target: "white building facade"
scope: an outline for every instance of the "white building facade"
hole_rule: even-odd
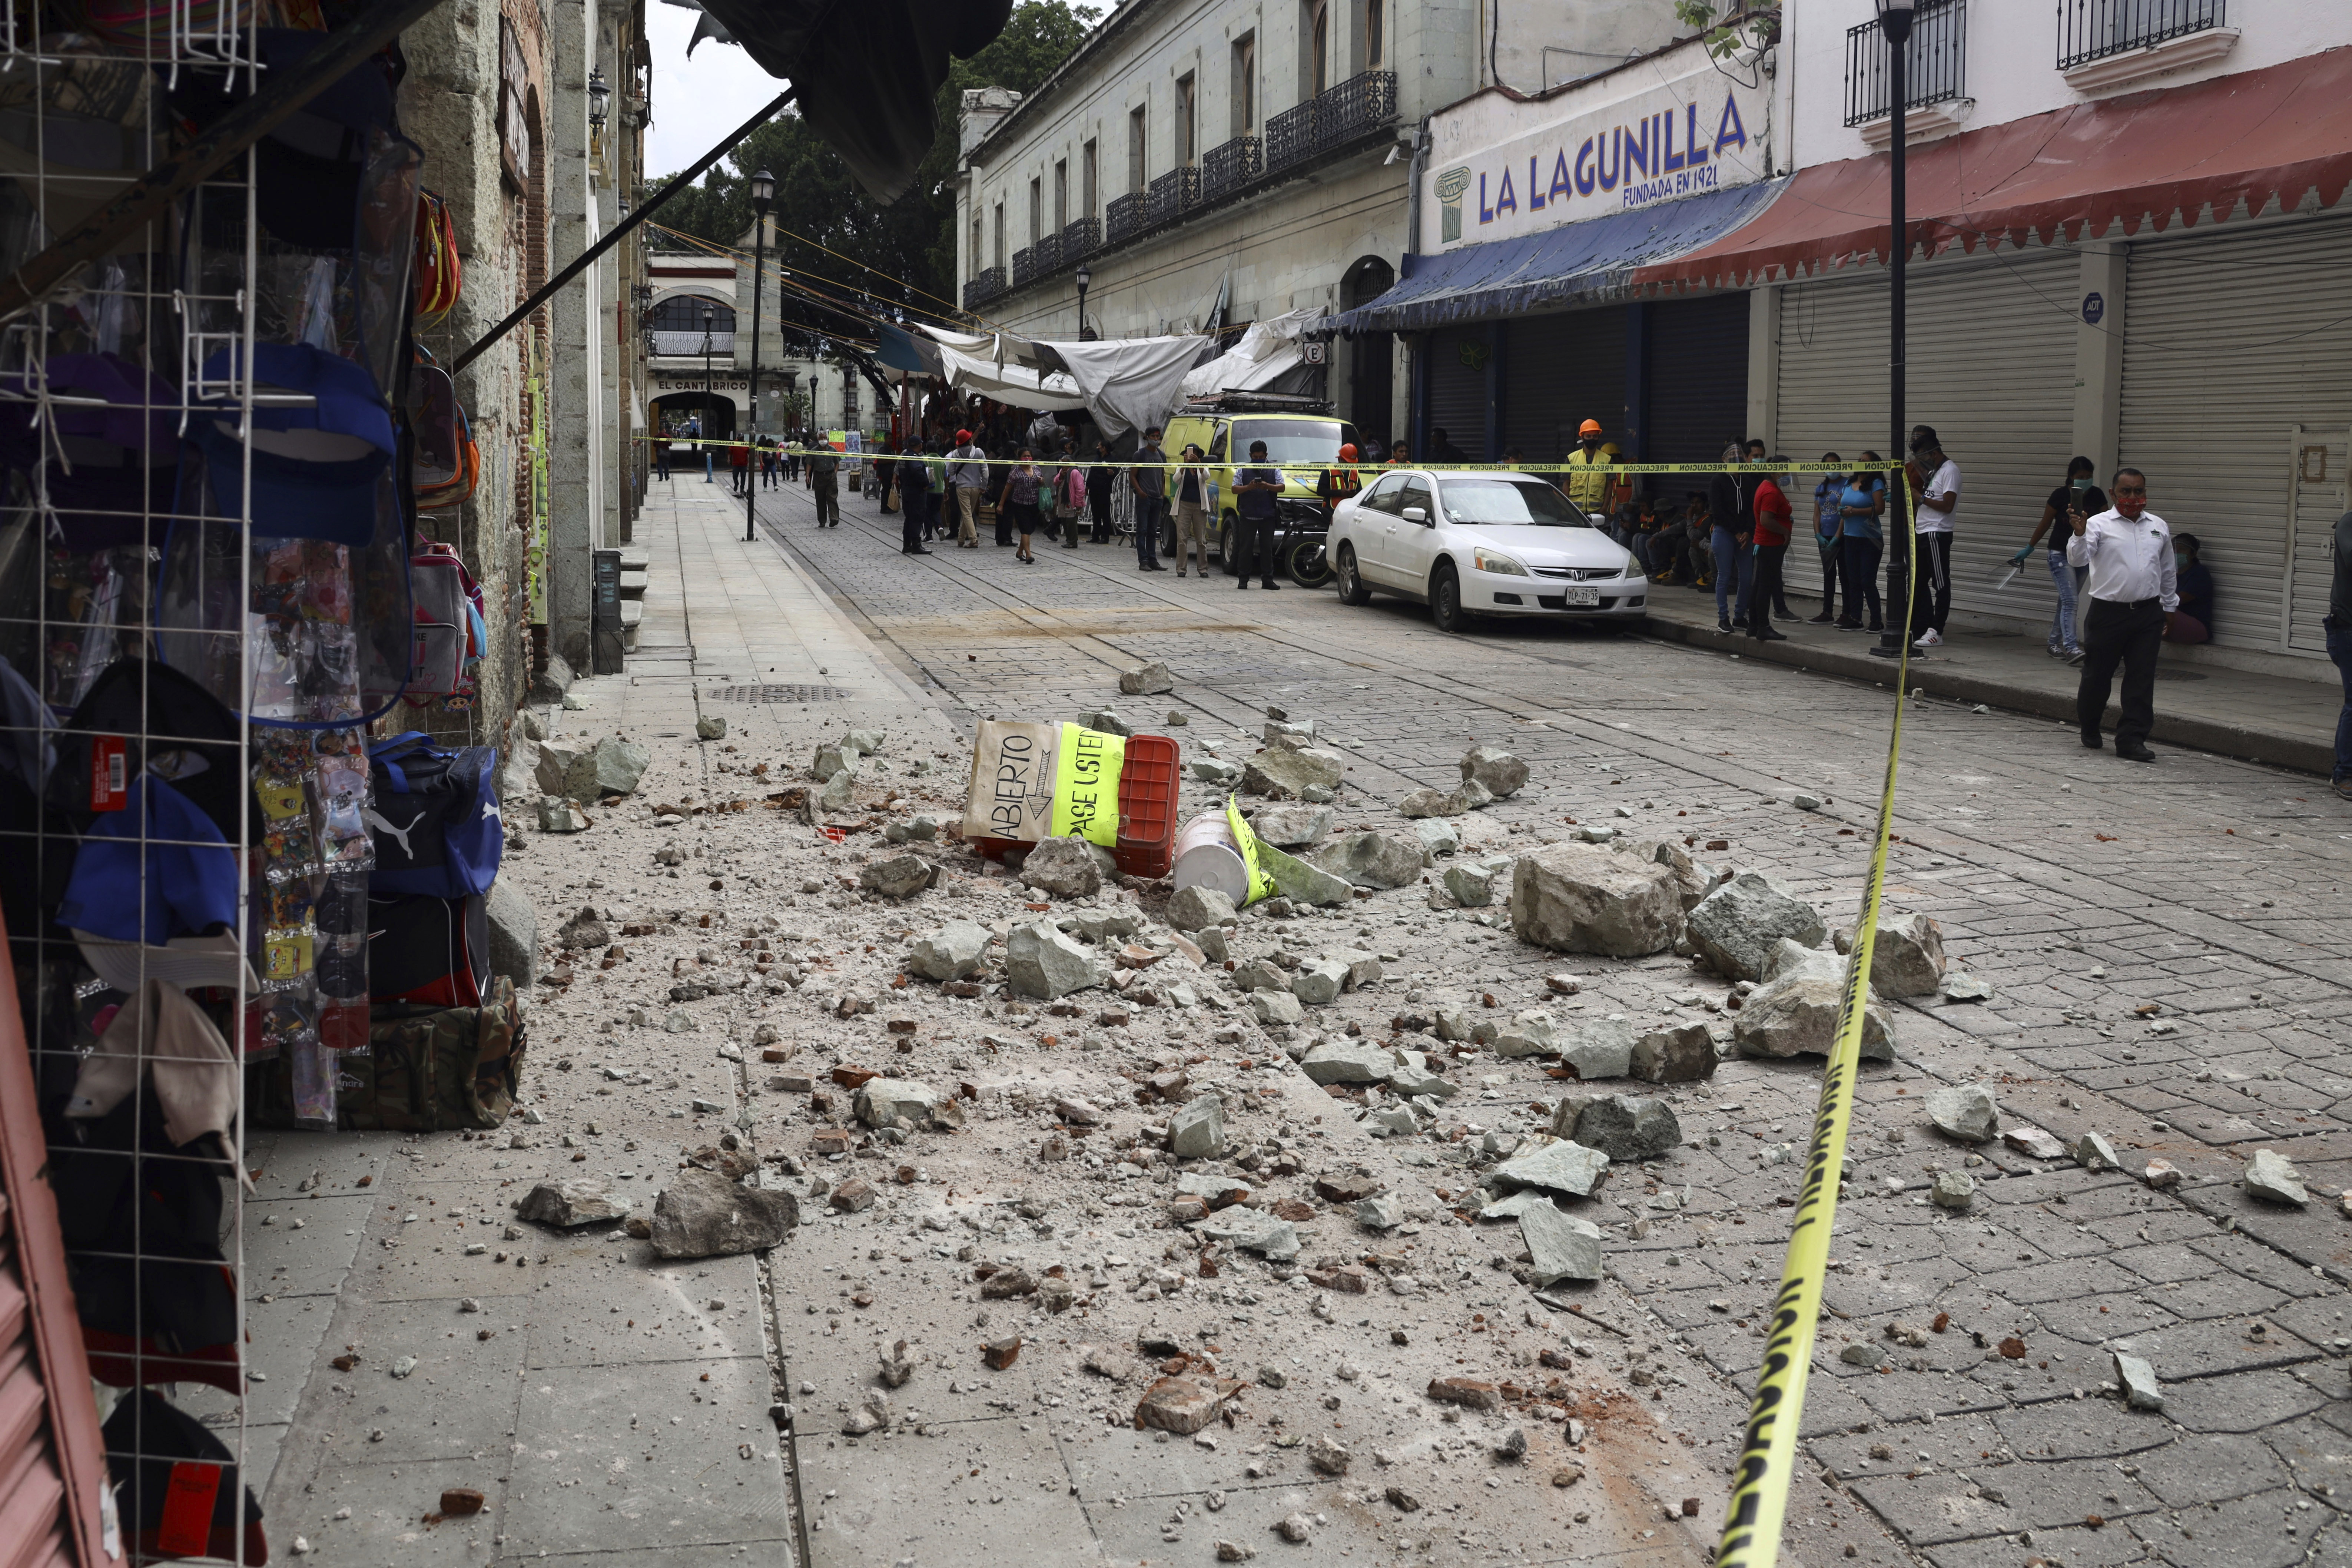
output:
[[[747,232],[740,257],[700,252],[656,252],[646,258],[651,296],[644,315],[648,425],[656,431],[677,436],[692,421],[707,435],[730,437],[751,429],[751,237]],[[860,416],[859,381],[856,367],[808,353],[800,337],[788,338],[780,324],[778,268],[770,246],[760,319],[759,379],[761,405],[756,427],[762,436],[785,437],[796,426],[786,400],[796,394],[810,399],[810,407],[798,417],[797,427],[820,431],[850,427]]]
[[[2341,321],[2352,297],[2352,9],[2324,0],[1921,0],[1908,52],[1906,423],[1933,426],[1965,474],[1952,572],[1957,606],[1990,626],[2045,624],[2053,590],[2039,570],[1996,587],[2074,455],[2091,458],[2103,486],[2120,464],[2148,471],[2154,508],[2200,542],[2217,580],[2212,658],[2236,664],[2322,658],[2329,528],[2352,501],[2352,332]],[[1796,0],[1752,18],[1740,48],[1719,59],[1694,41],[1531,100],[1488,89],[1435,115],[1415,244],[1396,289],[1342,321],[1343,331],[1395,332],[1417,346],[1413,416],[1475,458],[1520,447],[1533,465],[1555,456],[1576,420],[1598,416],[1632,458],[1701,461],[1734,437],[1755,436],[1794,460],[1895,451],[1889,401],[1890,126],[1887,47],[1872,0]],[[1811,585],[1811,552],[1790,552],[1790,583]]]
[[[957,233],[962,303],[979,323],[1045,337],[1124,337],[1207,330],[1230,344],[1251,321],[1303,309],[1348,310],[1386,291],[1405,249],[1416,143],[1427,115],[1503,75],[1582,74],[1661,41],[1668,11],[1645,0],[1600,0],[1566,13],[1480,0],[1128,0],[1099,25],[1069,62],[1026,99],[995,88],[966,93]],[[1376,335],[1336,343],[1320,387],[1361,430],[1391,437],[1405,427],[1410,374],[1394,341]],[[1082,324],[1076,279],[1081,268],[1090,276]]]

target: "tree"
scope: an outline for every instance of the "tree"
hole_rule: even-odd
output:
[[[1706,33],[1709,53],[1720,60],[1744,47],[1763,48],[1779,37],[1779,0],[1672,0],[1677,20],[1684,25]],[[1726,19],[1718,26],[1718,15]]]
[[[782,233],[772,253],[780,266],[834,294],[854,297],[859,307],[888,314],[895,307],[937,316],[953,300],[955,245],[954,223],[961,92],[992,85],[1030,93],[1074,53],[1100,12],[1063,0],[1020,0],[1004,31],[977,56],[954,61],[936,100],[938,132],[908,193],[889,205],[877,205],[855,185],[840,160],[792,108],[750,134],[700,184],[681,193],[653,221],[717,243],[733,246],[751,229],[748,175],[765,166],[776,179],[773,219]],[[817,332],[863,335],[852,319],[786,291],[785,318]]]

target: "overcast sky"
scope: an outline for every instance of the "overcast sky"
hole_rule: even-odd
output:
[[[689,165],[782,89],[783,84],[754,66],[740,47],[706,39],[688,61],[686,51],[700,13],[658,2],[646,7],[646,35],[653,53],[652,110],[646,160],[649,177],[667,176]]]

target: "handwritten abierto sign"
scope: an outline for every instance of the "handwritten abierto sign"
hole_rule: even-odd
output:
[[[964,825],[965,836],[1031,842],[1043,839],[1049,832],[1055,779],[1055,725],[1036,722],[982,721],[977,728]]]

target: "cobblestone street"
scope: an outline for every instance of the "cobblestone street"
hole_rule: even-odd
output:
[[[2352,948],[2346,882],[2352,820],[2316,779],[2187,752],[2139,769],[2079,748],[2069,726],[1923,700],[1908,714],[1887,904],[1937,919],[1953,965],[1990,986],[1985,1003],[1900,1002],[1896,1062],[1867,1066],[1805,1428],[1820,1474],[1791,1504],[1792,1556],[1960,1565],[2352,1563],[2352,1420],[2347,1188],[2352,1185]],[[1564,818],[1685,839],[1738,868],[1765,869],[1848,925],[1862,885],[1893,693],[1692,648],[1568,626],[1487,626],[1451,638],[1392,599],[1351,610],[1327,592],[1236,593],[1230,577],[1139,576],[1125,547],[1038,545],[1035,567],[992,545],[909,559],[866,496],[845,496],[845,526],[820,532],[802,489],[763,495],[762,528],[966,731],[977,717],[1060,718],[1101,703],[1122,668],[1161,659],[1178,678],[1171,697],[1119,700],[1138,729],[1181,710],[1185,743],[1254,735],[1270,702],[1313,720],[1354,759],[1339,806],[1343,827],[1423,786],[1451,787],[1466,744],[1503,745],[1529,763],[1536,786],[1478,815],[1511,836],[1565,837]],[[1706,1512],[1679,1551],[1704,1557],[1758,1357],[1809,1128],[1819,1063],[1730,1060],[1681,1110],[1685,1148],[1650,1166],[1644,1189],[1611,1193],[1613,1276],[1585,1304],[1656,1353],[1661,1384],[1684,1381],[1664,1419],[1696,1456]],[[1538,1004],[1562,962],[1496,931],[1397,911],[1391,983],[1484,991],[1501,1016]],[[2110,1140],[2125,1169],[2095,1171],[1991,1142],[1969,1156],[1979,1196],[1964,1216],[1928,1205],[1926,1185],[1965,1155],[1920,1114],[1928,1090],[1962,1080],[1993,1088],[2003,1124]],[[1688,968],[1671,955],[1633,963],[1577,960],[1591,1004],[1651,1013]],[[2312,1188],[2306,1208],[2257,1203],[2242,1187],[2242,1163],[2260,1148],[2291,1158]],[[2150,1362],[2167,1396],[2161,1415],[2127,1409],[2112,1393],[2118,1349]],[[1703,976],[1676,999],[1720,1014],[1724,985]],[[1492,1550],[1536,1561],[1569,1546],[1505,1539]],[[2156,1157],[2182,1173],[2169,1191],[2137,1179]]]

